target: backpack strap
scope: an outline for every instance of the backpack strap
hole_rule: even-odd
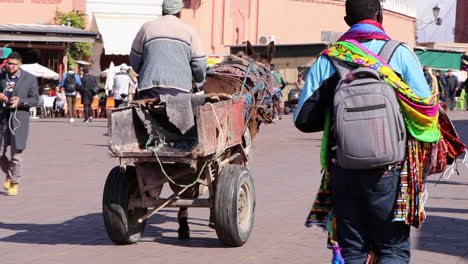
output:
[[[340,79],[344,79],[347,75],[347,74],[355,69],[354,67],[345,62],[334,58],[330,58],[330,60],[332,63],[337,72],[338,72]]]
[[[395,40],[390,40],[386,42],[379,53],[379,56],[388,64],[390,61],[397,48],[402,44],[402,42]]]

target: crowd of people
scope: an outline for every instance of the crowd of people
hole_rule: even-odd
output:
[[[83,122],[92,122],[93,115],[92,104],[95,99],[99,101],[100,117],[105,116],[105,108],[108,97],[113,98],[114,102],[113,107],[125,106],[127,102],[133,98],[137,84],[137,75],[132,69],[125,64],[122,64],[118,73],[113,77],[113,88],[107,91],[99,86],[99,77],[90,74],[90,69],[87,67],[78,68],[74,65],[70,65],[68,71],[62,76],[61,81],[57,87],[49,91],[49,96],[55,97],[53,115],[56,117],[63,117],[68,116],[70,122],[74,122],[77,114],[77,98],[80,98],[84,109],[84,117]]]
[[[461,107],[464,107],[468,112],[468,77],[464,82],[460,82],[457,76],[455,76],[452,70],[448,70],[443,75],[440,70],[436,70],[433,74],[428,67],[424,67],[423,69],[426,80],[428,84],[431,89],[435,89],[439,93],[441,101],[445,103],[446,109],[453,111],[456,106],[456,98],[461,96],[463,91],[465,91],[465,105]]]

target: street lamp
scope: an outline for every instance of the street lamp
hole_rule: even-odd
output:
[[[433,9],[433,13],[435,20],[434,20],[436,24],[437,25],[441,25],[442,23],[442,18],[439,17],[440,13],[440,6],[439,8],[437,4],[436,4],[434,8]]]

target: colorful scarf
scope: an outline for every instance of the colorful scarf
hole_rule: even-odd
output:
[[[370,39],[389,40],[391,39],[385,32],[381,24],[373,20],[364,20],[352,26],[338,41],[351,40]]]
[[[345,41],[341,41],[337,43],[329,49],[323,52],[322,54],[334,59],[346,62],[352,66],[371,68],[377,71],[385,81],[391,85],[395,90],[400,103],[404,119],[408,130],[412,136],[418,140],[425,142],[437,142],[440,137],[440,132],[438,128],[438,121],[439,105],[436,92],[434,90],[432,95],[426,98],[418,97],[412,90],[391,68],[391,67],[378,56],[367,49],[358,42],[354,40],[349,40]]]
[[[406,125],[410,133],[408,140],[406,158],[402,165],[400,176],[401,180],[394,213],[394,221],[402,221],[415,227],[420,227],[425,219],[425,215],[422,200],[424,190],[423,177],[425,156],[431,152],[430,146],[435,145],[423,142],[437,142],[440,138],[440,132],[438,128],[438,120],[439,106],[436,93],[427,98],[420,98],[409,87],[391,68],[386,62],[377,55],[368,50],[354,39],[390,39],[385,33],[381,25],[374,21],[362,21],[354,26],[340,38],[340,41],[321,54],[346,62],[355,67],[366,67],[376,70],[387,83],[394,87],[401,106]],[[327,229],[329,233],[328,247],[333,250],[333,258],[332,263],[344,263],[336,237],[336,220],[333,214],[330,181],[332,175],[329,174],[330,162],[329,152],[330,148],[329,141],[331,125],[331,113],[327,111],[321,151],[322,179],[319,191],[306,221],[306,226],[318,225]],[[371,252],[367,263],[371,263],[376,260]]]

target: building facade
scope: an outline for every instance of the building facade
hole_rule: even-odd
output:
[[[345,0],[220,0],[214,1],[186,0],[187,7],[182,14],[182,20],[195,26],[201,33],[207,53],[215,54],[228,52],[225,46],[240,44],[249,39],[253,43],[258,43],[261,38],[275,41],[284,44],[322,42],[323,32],[345,32],[348,28],[343,19],[345,15]],[[384,7],[386,8],[384,26],[390,35],[394,38],[402,40],[412,46],[415,46],[415,21],[416,7],[413,1],[407,0],[385,0]]]
[[[461,43],[468,43],[468,1],[464,0],[458,0],[456,18],[455,37],[455,41]]]
[[[73,10],[82,11],[86,10],[86,0],[0,0],[0,4],[3,10],[8,10],[8,12],[2,12],[2,16],[0,17],[0,21],[3,25],[5,23],[12,24],[54,24],[54,19],[56,11],[69,12]]]
[[[0,47],[8,47],[22,54],[24,63],[38,63],[62,75],[66,68],[66,50],[69,43],[78,42],[93,42],[96,37],[96,33],[75,28],[65,25],[56,25],[55,17],[58,11],[66,13],[74,10],[83,12],[86,8],[86,0],[0,0],[0,4],[3,10],[8,10],[8,12],[3,12],[0,18]]]

